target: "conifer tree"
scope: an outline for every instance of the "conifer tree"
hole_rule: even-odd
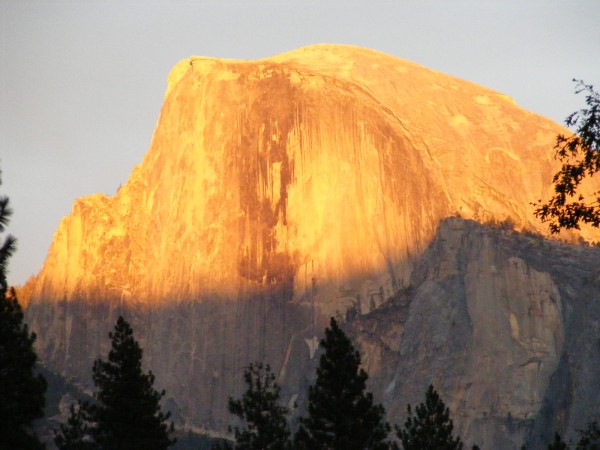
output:
[[[275,380],[275,376],[271,371],[270,366],[259,363],[252,363],[244,373],[244,378],[247,388],[242,398],[238,400],[229,399],[228,407],[230,412],[245,422],[245,428],[241,429],[236,426],[234,430],[236,450],[287,450],[291,448],[290,435],[286,419],[287,409],[279,404],[280,389]]]
[[[567,450],[567,445],[562,439],[559,433],[555,432],[553,443],[548,446],[548,450]]]
[[[70,407],[70,415],[66,424],[61,424],[59,431],[55,431],[55,435],[54,440],[55,444],[59,450],[95,450],[98,448],[93,441],[91,437],[91,427],[92,420],[89,414],[90,404],[78,402],[77,407],[72,403]]]
[[[91,417],[95,424],[91,431],[95,441],[102,450],[165,450],[176,441],[170,437],[174,430],[173,423],[167,424],[170,414],[161,412],[160,401],[166,392],[157,392],[153,387],[155,378],[151,371],[142,373],[142,349],[134,338],[131,326],[120,315],[113,332],[108,334],[112,342],[112,347],[108,355],[108,361],[96,360],[93,366],[93,380],[98,390],[95,394],[97,402],[89,408]]]
[[[445,405],[431,384],[426,393],[425,404],[422,403],[415,408],[415,415],[413,416],[411,405],[407,405],[407,419],[403,428],[396,427],[397,435],[401,442],[403,450],[461,450],[463,447],[460,437],[453,437],[453,423],[449,416],[449,410]]]
[[[357,352],[349,339],[339,327],[335,319],[331,318],[330,327],[325,330],[325,338],[319,342],[325,352],[320,357],[315,384],[309,387],[309,396],[308,417],[300,419],[300,425],[295,441],[298,448],[316,450],[324,449],[333,450],[379,450],[388,449],[390,444],[386,440],[390,427],[384,419],[385,411],[381,405],[374,405],[372,394],[365,391],[368,376],[364,370],[360,368],[361,361],[359,352]]]
[[[0,294],[2,294],[2,298],[4,298],[8,289],[7,279],[6,275],[8,268],[8,260],[13,254],[16,248],[16,239],[11,235],[7,235],[0,246]],[[9,199],[5,196],[0,196],[0,232],[4,232],[12,214],[12,210],[9,204]]]
[[[28,327],[23,321],[23,314],[14,289],[8,289],[6,273],[8,260],[16,248],[16,240],[8,234],[0,245],[0,450],[19,449],[24,450],[45,448],[31,429],[32,421],[43,416],[47,383],[41,375],[35,373],[37,357],[33,347],[36,335],[29,332]],[[6,226],[12,213],[7,196],[1,196],[0,201],[0,232],[4,232]]]

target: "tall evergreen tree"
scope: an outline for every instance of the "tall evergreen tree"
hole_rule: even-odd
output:
[[[411,405],[407,406],[408,417],[403,428],[396,427],[397,435],[401,442],[403,450],[461,450],[463,447],[460,437],[453,437],[453,423],[449,416],[449,410],[445,405],[431,384],[426,393],[425,404],[422,403],[415,408],[415,415],[413,416]]]
[[[8,260],[15,250],[17,241],[9,235],[4,238],[0,246],[0,450],[18,449],[24,450],[45,448],[31,429],[32,421],[43,416],[47,383],[41,375],[35,373],[37,357],[33,347],[36,337],[35,333],[30,333],[27,326],[23,321],[23,314],[14,289],[8,289],[6,273]],[[1,196],[0,201],[0,232],[4,232],[6,226],[12,213],[7,196]]]
[[[153,387],[155,378],[151,371],[142,373],[142,349],[134,338],[132,328],[123,318],[119,317],[114,330],[109,336],[112,341],[112,347],[108,355],[108,361],[96,360],[93,366],[93,380],[98,390],[95,394],[97,404],[91,406],[90,413],[95,425],[91,432],[95,441],[103,450],[165,450],[176,441],[170,437],[174,430],[173,423],[167,424],[170,414],[161,412],[160,401],[166,392],[157,392]]]
[[[361,361],[359,352],[357,352],[349,339],[339,327],[335,319],[331,318],[330,327],[325,330],[325,338],[319,342],[325,352],[320,357],[315,384],[309,387],[309,396],[308,417],[300,419],[300,425],[295,440],[298,448],[316,450],[324,449],[333,450],[381,450],[390,448],[386,440],[390,427],[384,419],[385,411],[381,405],[374,405],[372,394],[365,391],[368,376],[364,370],[360,368]]]
[[[554,437],[552,444],[548,445],[548,450],[567,450],[568,446],[567,445],[562,439],[559,433],[555,432]]]
[[[8,289],[7,279],[6,275],[8,267],[8,261],[16,249],[16,239],[11,235],[7,235],[0,246],[0,293],[2,298],[4,298]],[[13,211],[9,204],[9,199],[5,196],[0,196],[0,233],[3,233],[10,220]],[[1,183],[1,171],[0,173],[0,185]]]
[[[59,431],[55,430],[55,435],[54,440],[55,444],[59,450],[95,450],[98,448],[91,438],[91,425],[93,421],[89,413],[89,404],[79,402],[77,405],[71,404],[70,409],[70,415],[66,424],[61,424]]]
[[[275,376],[271,371],[270,366],[259,363],[252,363],[244,373],[244,378],[247,388],[242,398],[238,400],[229,399],[228,407],[230,412],[245,422],[245,428],[241,429],[235,426],[234,433],[236,442],[234,449],[239,450],[287,450],[291,448],[290,433],[286,420],[287,408],[279,404],[280,389],[275,380]]]

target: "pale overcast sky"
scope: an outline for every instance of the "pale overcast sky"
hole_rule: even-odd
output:
[[[68,215],[75,198],[98,192],[113,194],[148,149],[164,95],[167,74],[177,61],[192,55],[252,59],[264,57],[316,43],[345,43],[373,48],[500,91],[513,97],[519,105],[560,122],[571,112],[583,107],[583,99],[574,95],[571,79],[576,77],[600,87],[600,0],[500,0],[290,1],[286,0],[202,1],[54,1],[0,0],[0,168],[4,174],[0,193],[9,196],[15,212],[8,230],[18,238],[18,251],[10,261],[9,283],[19,284],[40,270],[61,216]]]

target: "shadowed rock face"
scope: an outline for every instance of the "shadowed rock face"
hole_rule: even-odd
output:
[[[179,63],[171,72],[162,111],[147,155],[114,197],[96,195],[77,200],[70,215],[61,221],[42,271],[28,285],[28,320],[38,335],[38,349],[48,367],[89,383],[92,360],[108,351],[107,334],[120,313],[130,320],[145,350],[145,361],[171,396],[168,403],[185,424],[223,431],[230,419],[226,411],[227,396],[241,394],[243,366],[256,359],[266,359],[278,372],[286,402],[297,398],[301,410],[316,362],[314,342],[332,314],[350,318],[376,390],[394,421],[402,416],[407,401],[417,402],[429,378],[452,398],[448,400],[467,439],[503,448],[521,441],[531,430],[549,388],[552,374],[559,370],[566,338],[564,297],[548,266],[531,267],[524,256],[498,257],[499,241],[488,241],[443,228],[428,252],[440,221],[455,214],[480,221],[502,221],[509,217],[519,229],[544,230],[532,217],[530,203],[548,194],[554,166],[551,149],[561,126],[521,109],[503,94],[376,52],[355,47],[327,45],[310,47],[263,60],[246,62],[193,57]],[[508,422],[520,428],[503,441]],[[427,257],[439,247],[445,253],[442,259]],[[595,239],[593,230],[582,234]]]
[[[429,383],[434,384],[449,407],[457,430],[465,442],[489,449],[519,449],[526,441],[532,449],[545,449],[555,429],[567,437],[599,413],[600,373],[597,360],[600,284],[596,271],[600,263],[600,249],[572,246],[545,240],[540,236],[516,234],[456,218],[443,221],[428,250],[417,260],[408,287],[399,290],[373,311],[360,315],[353,307],[339,317],[361,352],[364,366],[370,375],[369,387],[385,406],[391,423],[403,424],[407,403],[419,404]],[[275,370],[282,388],[282,402],[293,405],[292,424],[305,409],[307,387],[313,380],[318,357],[311,339],[323,331],[328,318],[306,302],[289,301],[289,292],[272,289],[269,293],[227,301],[215,298],[151,306],[86,300],[31,303],[27,320],[38,333],[38,349],[46,365],[89,386],[93,359],[109,352],[108,333],[120,313],[130,321],[144,349],[144,363],[155,372],[159,385],[167,390],[166,404],[180,424],[222,433],[232,419],[226,411],[226,398],[243,394],[242,372],[250,361],[267,360]]]
[[[519,449],[524,442],[530,442],[529,448],[546,448],[555,429],[565,435],[584,427],[586,423],[598,414],[598,390],[600,386],[600,373],[597,369],[597,326],[600,310],[596,304],[600,294],[597,269],[600,263],[600,249],[564,245],[545,240],[540,236],[526,236],[498,230],[459,219],[451,219],[444,222],[434,240],[413,273],[410,288],[402,290],[377,310],[350,323],[349,327],[359,345],[374,390],[385,405],[389,416],[403,422],[407,403],[420,404],[428,384],[434,384],[451,410],[457,430],[467,443],[495,449]]]

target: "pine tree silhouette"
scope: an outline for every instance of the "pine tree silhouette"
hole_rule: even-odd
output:
[[[422,403],[416,407],[414,416],[410,403],[407,407],[407,419],[403,428],[396,427],[397,435],[401,442],[403,450],[461,450],[463,447],[460,437],[453,437],[453,423],[449,416],[449,410],[445,405],[431,384],[426,393],[425,403]]]
[[[33,347],[36,337],[35,333],[30,333],[27,326],[23,321],[24,317],[14,289],[8,289],[6,273],[8,261],[16,249],[16,240],[8,234],[0,245],[0,440],[0,450],[24,450],[45,448],[31,429],[32,421],[43,416],[47,383],[41,375],[35,373],[37,357]],[[4,232],[12,211],[7,197],[3,196],[0,199],[0,232]]]
[[[368,376],[364,370],[360,368],[361,359],[351,342],[338,325],[335,319],[331,318],[330,327],[325,330],[326,337],[319,342],[324,351],[320,358],[316,381],[309,389],[309,416],[300,420],[300,425],[295,441],[298,448],[315,450],[324,449],[345,450],[388,449],[390,444],[386,440],[390,427],[384,419],[385,411],[381,405],[374,405],[372,394],[365,391]]]
[[[259,363],[252,363],[244,373],[244,380],[248,388],[240,400],[229,399],[229,411],[245,422],[244,428],[234,427],[234,433],[236,442],[234,448],[238,450],[260,450],[264,449],[277,450],[291,450],[290,433],[286,419],[287,409],[279,404],[279,395],[280,389],[275,380],[275,376],[271,371],[270,366]]]
[[[90,414],[95,423],[92,433],[94,439],[103,450],[165,450],[177,440],[170,438],[174,430],[173,423],[167,424],[170,414],[161,412],[160,401],[166,392],[157,392],[153,387],[155,378],[151,371],[143,373],[141,365],[142,361],[142,349],[134,338],[131,326],[120,315],[113,332],[108,334],[113,343],[107,361],[99,359],[93,363],[93,379],[98,391],[94,394],[98,402],[90,407]]]

